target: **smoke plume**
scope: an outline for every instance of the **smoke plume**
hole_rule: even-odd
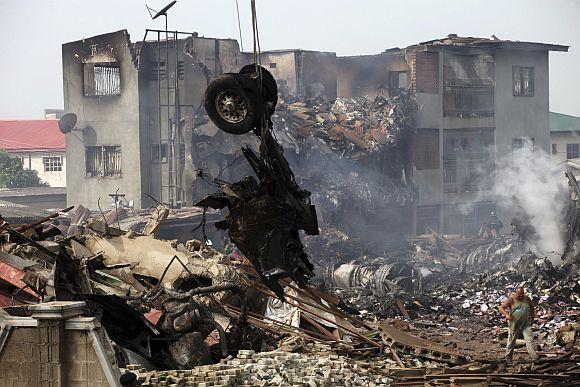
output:
[[[492,194],[496,196],[498,204],[504,211],[512,212],[514,218],[527,223],[534,229],[529,242],[534,246],[530,246],[539,256],[547,256],[554,263],[558,263],[565,246],[565,215],[567,204],[567,186],[563,167],[555,167],[549,155],[541,150],[532,150],[528,148],[522,148],[513,152],[508,156],[500,158],[496,161],[496,166],[492,184]]]

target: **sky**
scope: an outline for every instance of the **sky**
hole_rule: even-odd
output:
[[[580,0],[410,0],[402,1],[380,0],[256,0],[262,50],[296,48],[335,52],[340,55],[374,54],[393,47],[401,47],[449,35],[490,37],[494,34],[501,39],[552,43],[572,46],[568,53],[554,52],[550,54],[550,111],[580,116],[580,75]],[[63,43],[127,28],[133,41],[141,40],[146,28],[163,28],[163,18],[151,20],[144,3],[158,10],[170,0],[74,0],[0,0],[0,54],[0,119],[19,118],[41,118],[45,108],[63,108],[61,49]],[[235,0],[179,0],[169,12],[169,29],[198,32],[200,36],[239,39]],[[244,49],[251,50],[250,0],[238,0]]]

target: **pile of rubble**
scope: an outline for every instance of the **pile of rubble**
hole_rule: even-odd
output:
[[[235,358],[231,356],[222,360],[217,364],[198,367],[192,370],[151,372],[131,366],[127,367],[137,375],[143,386],[179,385],[186,386],[272,386],[299,385],[312,387],[321,386],[388,386],[391,380],[388,376],[377,372],[373,373],[369,366],[365,367],[346,357],[333,354],[324,355],[286,352],[280,350],[257,353],[251,350],[240,350]]]
[[[416,104],[411,94],[402,89],[398,95],[387,98],[381,95],[372,100],[363,97],[347,98],[338,98],[333,103],[325,101],[298,101],[286,104],[279,104],[276,113],[272,117],[278,138],[287,148],[294,144],[295,152],[308,153],[310,148],[325,147],[330,151],[340,154],[343,158],[362,159],[371,154],[387,148],[391,149],[398,146],[411,129],[413,114],[416,109]]]

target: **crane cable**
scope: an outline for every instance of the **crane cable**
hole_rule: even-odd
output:
[[[261,57],[261,50],[260,45],[258,25],[256,7],[255,0],[251,0],[252,25],[253,33],[253,55],[256,73],[258,74],[259,78],[259,89],[262,94],[262,80]]]
[[[244,51],[243,47],[243,43],[241,27],[240,17],[238,0],[235,0],[236,9],[237,13],[237,18],[239,34],[240,42],[240,48],[242,52]]]

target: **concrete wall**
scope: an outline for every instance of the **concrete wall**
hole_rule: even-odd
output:
[[[119,31],[62,45],[64,101],[65,113],[76,113],[78,118],[76,127],[84,131],[74,131],[66,135],[68,169],[67,167],[68,203],[72,205],[81,204],[91,209],[97,209],[97,200],[101,197],[101,207],[107,208],[111,200],[108,195],[118,189],[120,193],[126,194],[126,200],[134,200],[136,208],[141,207],[141,178],[139,116],[138,72],[133,61],[130,41],[126,31]],[[84,96],[83,87],[83,59],[91,57],[92,47],[112,54],[117,60],[120,66],[121,96]],[[85,163],[85,147],[96,145],[120,145],[122,154],[122,177],[115,178],[107,177],[87,177]]]
[[[388,93],[389,77],[389,71],[409,71],[410,69],[405,59],[402,51],[398,51],[373,55],[352,56],[340,57],[337,58],[337,97],[347,97],[364,96],[371,99],[375,98],[381,89]]]
[[[76,317],[68,318],[57,310],[45,310],[52,315],[47,318],[35,316],[31,317],[18,317],[9,315],[5,310],[0,310],[0,387],[32,386],[68,387],[119,386],[120,372],[115,362],[113,349],[103,329],[95,318]],[[34,305],[49,309],[51,304],[63,304],[62,302]]]
[[[282,90],[287,88],[287,91],[292,95],[297,95],[298,91],[298,84],[296,51],[292,50],[293,51],[284,51],[266,52],[261,54],[261,59],[262,65],[270,71],[278,83],[278,87]]]
[[[23,160],[23,165],[25,169],[36,170],[40,179],[52,187],[66,187],[66,152],[64,151],[60,152],[48,151],[46,152],[10,152],[10,154]],[[54,157],[59,155],[62,159],[62,171],[55,171],[45,172],[43,161],[43,157],[48,157],[50,156]]]
[[[319,97],[323,97],[328,100],[336,99],[337,93],[337,58],[335,53],[312,51],[300,51],[301,56],[300,65],[300,80],[301,95],[308,99],[315,99]]]

